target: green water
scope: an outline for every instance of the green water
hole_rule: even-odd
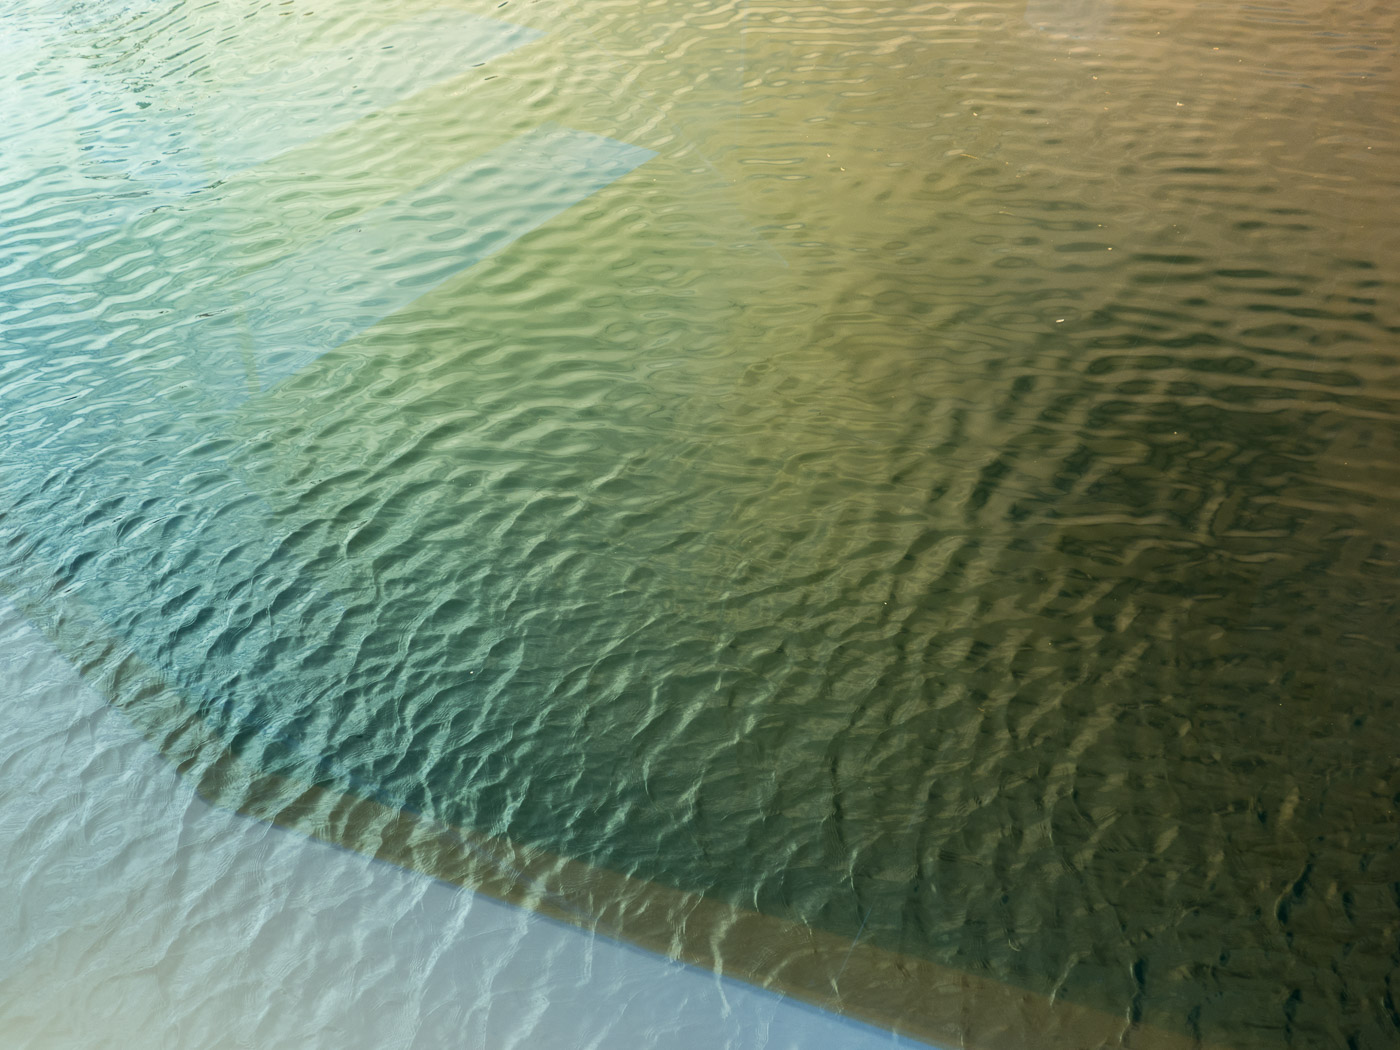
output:
[[[4,6],[23,26],[0,95],[18,118],[4,160],[0,329],[5,582],[56,629],[72,624],[163,671],[240,754],[263,767],[1181,1033],[1240,1047],[1387,1047],[1396,1039],[1400,875],[1394,621],[1400,534],[1396,16],[1382,3],[1171,4],[661,3],[462,4],[451,9],[531,29],[465,69],[355,110],[353,78],[320,99],[349,118],[255,165],[219,164],[229,90],[279,69],[343,70],[335,51],[432,5],[115,5],[98,18]],[[656,154],[440,282],[417,254],[368,275],[365,294],[417,280],[424,293],[265,392],[247,318],[265,302],[286,305],[311,334],[346,314],[327,237],[405,199],[446,231],[497,198],[417,190],[549,123]],[[195,114],[192,145],[168,146],[142,106]],[[506,169],[491,183],[504,213],[538,198]],[[93,139],[138,143],[115,161],[94,161]],[[247,142],[276,141],[277,112]]]

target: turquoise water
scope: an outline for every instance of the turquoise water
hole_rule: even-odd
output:
[[[81,659],[85,674],[171,751],[196,731],[258,769],[709,899],[1194,1039],[1236,1047],[1389,1046],[1396,1036],[1397,783],[1392,624],[1397,542],[1395,17],[1379,4],[1176,5],[1098,3],[421,5],[6,5],[0,280],[0,523],[6,592]],[[178,704],[145,704],[132,667],[172,685]]]

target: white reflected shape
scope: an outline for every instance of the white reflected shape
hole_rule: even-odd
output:
[[[580,1050],[870,1050],[924,1045],[618,943],[419,875],[210,806],[78,673],[13,605],[0,598],[0,911],[0,1027],[7,1050],[91,1050],[115,1046],[158,1050],[257,1047],[261,1050]]]

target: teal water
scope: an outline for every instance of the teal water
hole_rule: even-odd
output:
[[[1182,1034],[1235,1047],[1390,1046],[1396,1037],[1400,776],[1394,702],[1397,467],[1396,17],[1382,4],[1135,5],[1050,3],[691,4],[377,5],[6,5],[0,174],[0,523],[6,590],[45,626],[108,646],[86,671],[105,683],[129,656],[165,675],[188,701],[156,734],[206,726],[257,766]]]

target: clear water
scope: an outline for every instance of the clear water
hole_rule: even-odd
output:
[[[879,952],[1026,990],[1182,1045],[1384,1048],[1396,1041],[1400,875],[1394,621],[1400,513],[1396,14],[1383,2],[1172,3],[636,3],[34,4],[1,5],[0,522],[5,593],[69,652],[90,680],[215,797],[366,852],[383,852],[373,827],[293,804],[308,787],[579,864],[620,895],[662,887]],[[897,1008],[853,999],[850,1010],[917,1033],[937,1031],[941,1006],[914,990]],[[587,924],[622,903],[599,896],[572,917]],[[234,756],[241,777],[211,777],[219,755]]]

